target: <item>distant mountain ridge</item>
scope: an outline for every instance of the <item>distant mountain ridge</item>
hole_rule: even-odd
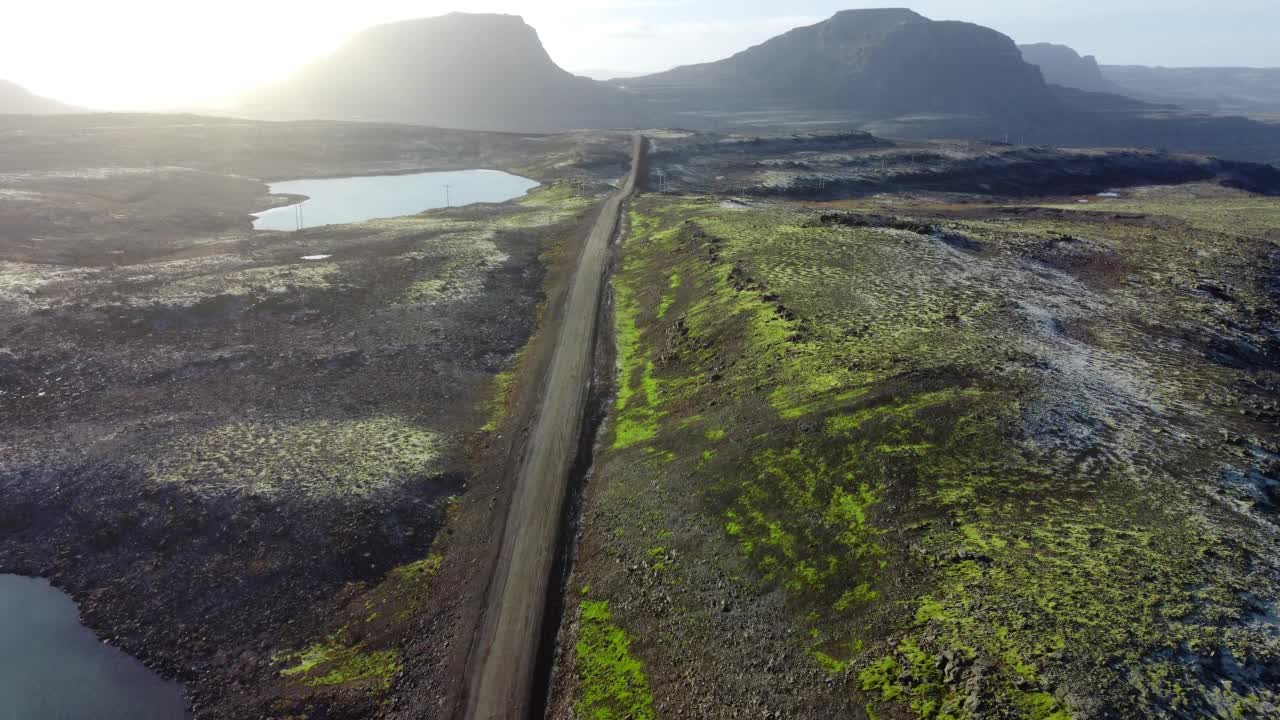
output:
[[[1154,105],[1144,95],[1100,92],[1095,61],[1064,47],[1019,48],[1012,39],[992,29],[965,22],[934,21],[908,9],[846,10],[811,26],[796,28],[722,60],[607,83],[576,76],[556,66],[532,28],[517,16],[460,14],[395,23],[364,30],[328,57],[311,64],[284,81],[251,94],[229,113],[262,119],[308,119],[386,122],[489,131],[554,132],[576,129],[667,127],[714,129],[782,130],[796,127],[871,130],[888,137],[1002,139],[1016,143],[1085,147],[1108,146],[1160,147],[1245,160],[1280,162],[1280,124],[1192,114],[1175,107]],[[1048,71],[1024,59],[1044,49]],[[1091,92],[1049,82],[1045,80],[1089,85]],[[1056,63],[1084,78],[1072,80]]]
[[[285,81],[252,93],[233,109],[236,113],[268,119],[322,119],[394,122],[484,130],[525,132],[632,126],[639,113],[624,92],[603,83],[573,75],[558,67],[546,52],[536,32],[518,16],[456,13],[448,15],[378,26],[359,33],[331,55],[304,68]]]
[[[1280,113],[1280,68],[1208,67],[1174,68],[1139,66],[1102,65],[1100,70],[1106,78],[1134,96],[1151,101],[1173,103],[1192,109],[1213,112]]]
[[[1070,46],[1048,43],[1020,45],[1025,60],[1039,67],[1049,83],[1090,92],[1101,92],[1123,95],[1150,103],[1170,104],[1191,110],[1221,113],[1280,113],[1280,68],[1212,67],[1193,67],[1177,68],[1134,65],[1100,65],[1092,55],[1083,56]]]
[[[84,112],[84,109],[75,107],[64,103],[37,95],[17,84],[0,78],[0,114],[64,114]]]
[[[915,113],[972,113],[994,115],[1024,115],[1050,111],[1057,104],[1037,68],[1025,62],[1014,41],[996,31],[969,23],[931,20],[908,9],[843,10],[824,22],[790,31],[726,59],[627,80],[627,88],[663,102],[737,110],[783,104],[825,109],[846,109],[865,117],[881,117]]]
[[[1123,89],[1105,77],[1095,57],[1091,55],[1082,56],[1070,46],[1048,43],[1035,43],[1018,46],[1024,58],[1027,62],[1040,68],[1047,82],[1058,85],[1092,92],[1123,93]]]

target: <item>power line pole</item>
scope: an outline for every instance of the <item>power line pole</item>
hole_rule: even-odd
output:
[[[451,207],[451,192],[452,186],[449,184],[444,184],[444,189],[446,197],[446,208]]]

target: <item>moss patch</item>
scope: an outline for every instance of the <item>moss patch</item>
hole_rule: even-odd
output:
[[[619,384],[612,446],[603,466],[636,484],[596,503],[634,503],[642,488],[666,488],[682,507],[718,524],[762,593],[783,590],[814,666],[833,676],[857,667],[862,704],[881,715],[929,718],[1005,717],[1061,720],[1090,707],[1120,716],[1266,714],[1280,643],[1266,628],[1278,594],[1262,526],[1217,504],[1224,457],[1265,477],[1275,450],[1259,433],[1274,399],[1258,368],[1223,354],[1223,326],[1262,344],[1254,319],[1270,312],[1259,269],[1274,261],[1275,247],[1256,238],[1276,211],[1228,205],[1144,203],[1140,210],[1167,218],[1103,223],[1079,213],[920,221],[974,241],[959,249],[942,237],[886,228],[840,225],[791,206],[725,209],[714,199],[642,198],[636,202],[616,286]],[[643,538],[647,515],[615,538]],[[1245,212],[1253,225],[1229,226],[1231,208]],[[1225,426],[1240,435],[1232,450],[1218,442]]]
[[[577,716],[591,720],[652,720],[656,719],[651,692],[642,664],[631,654],[631,640],[625,631],[613,624],[607,601],[584,600],[581,605],[578,638],[575,648],[575,663],[580,680],[575,708]]]
[[[398,654],[395,650],[368,650],[361,646],[345,644],[341,632],[304,650],[275,658],[276,662],[287,666],[280,671],[281,675],[293,683],[310,687],[357,685],[367,685],[372,688],[387,689],[402,667]]]

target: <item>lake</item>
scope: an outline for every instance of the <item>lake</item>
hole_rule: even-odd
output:
[[[98,640],[94,633],[80,623],[76,602],[44,580],[0,574],[0,720],[183,720],[189,717],[179,684],[164,680],[129,655]]]
[[[293,231],[299,229],[299,222],[305,227],[351,223],[373,219],[404,216],[438,208],[485,202],[504,202],[521,196],[540,184],[536,181],[496,170],[469,170],[464,171],[283,181],[269,184],[270,193],[307,196],[303,203],[268,210],[255,215],[254,228],[260,230]]]

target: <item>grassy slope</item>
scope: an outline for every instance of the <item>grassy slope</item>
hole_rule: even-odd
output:
[[[1276,713],[1276,585],[1267,497],[1228,478],[1275,478],[1275,373],[1232,366],[1260,340],[1271,306],[1259,275],[1277,246],[1258,236],[1280,225],[1280,204],[1259,199],[1151,200],[1122,209],[1152,216],[1118,223],[1081,215],[944,222],[963,243],[892,229],[822,225],[814,213],[782,205],[732,209],[710,198],[638,200],[616,285],[619,385],[616,411],[589,504],[577,581],[589,603],[608,603],[630,657],[649,669],[644,694],[610,702],[591,672],[579,672],[578,714],[616,719],[653,712],[647,695],[705,717],[765,705],[787,716],[966,718],[1265,716]]]

